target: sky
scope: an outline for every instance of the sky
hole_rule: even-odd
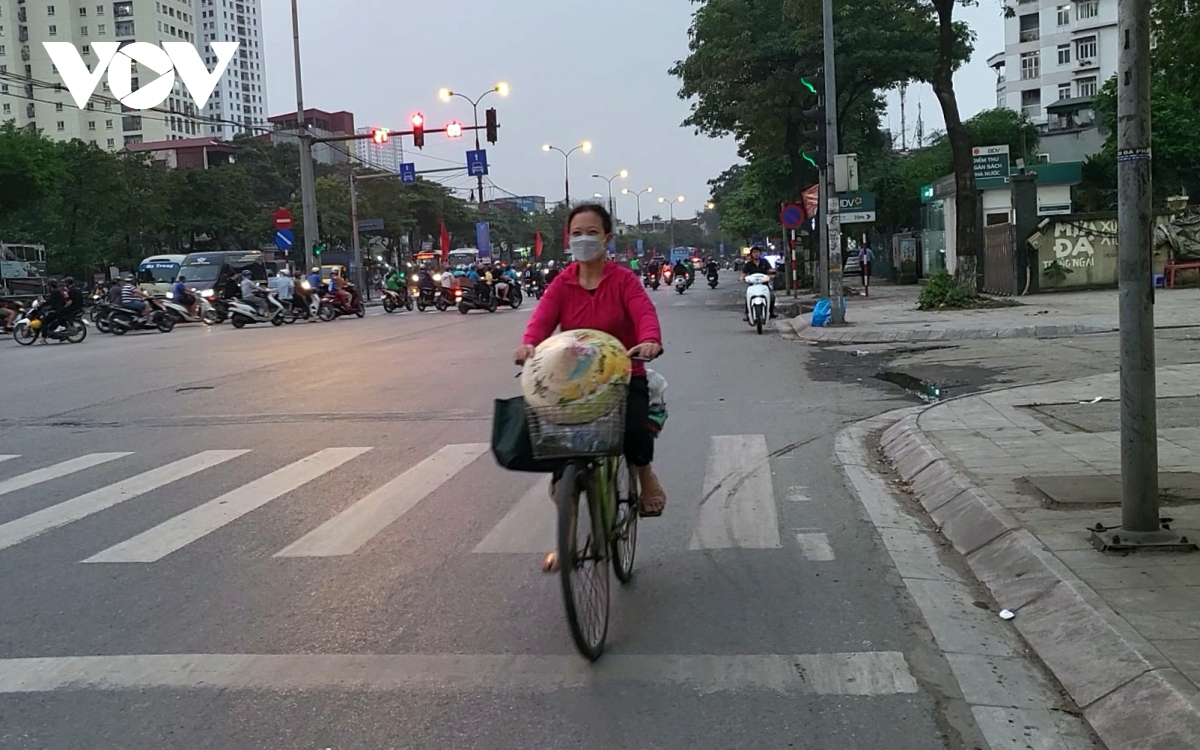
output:
[[[487,145],[490,177],[497,189],[484,191],[488,199],[506,194],[541,195],[554,203],[564,196],[564,157],[540,148],[546,142],[568,151],[585,139],[594,143],[591,153],[576,152],[568,159],[572,200],[608,193],[608,184],[592,175],[613,176],[626,168],[630,176],[612,182],[620,218],[634,222],[635,197],[619,195],[621,187],[654,189],[640,200],[643,218],[670,213],[652,197],[685,197],[675,215],[691,216],[709,197],[708,181],[739,160],[732,139],[710,139],[680,125],[689,113],[689,103],[678,98],[679,83],[667,70],[687,53],[687,32],[695,5],[688,0],[451,0],[402,3],[390,0],[298,0],[305,107],[332,111],[353,112],[356,125],[407,129],[411,114],[421,111],[431,129],[455,120],[471,124],[471,106],[460,98],[444,104],[436,95],[443,86],[475,97],[503,81],[511,87],[507,99],[490,94],[479,107],[496,106],[500,127],[498,143]],[[955,78],[963,118],[995,105],[995,76],[982,61],[1004,45],[999,0],[982,0],[982,6],[961,11],[980,35],[973,62]],[[296,111],[290,5],[286,0],[262,0],[268,107],[272,115]],[[412,158],[420,170],[464,165],[469,136],[451,142],[442,134],[428,134],[425,147]],[[915,130],[917,101],[922,101],[926,134],[943,127],[940,110],[929,86],[913,86],[908,95],[910,143]],[[464,174],[437,176],[465,197],[475,181]],[[900,131],[898,95],[890,94],[890,127]]]

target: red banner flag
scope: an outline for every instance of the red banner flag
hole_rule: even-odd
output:
[[[443,266],[448,265],[450,246],[450,238],[444,221],[440,221],[440,238],[441,262]]]
[[[563,246],[564,250],[569,250],[570,244],[569,225],[564,226],[563,239]]]
[[[535,235],[535,245],[534,250],[535,258],[540,259],[543,249],[543,242],[541,233],[537,232]]]
[[[818,212],[819,196],[819,185],[815,184],[803,191],[802,196],[802,205],[806,219],[811,219],[817,216]]]

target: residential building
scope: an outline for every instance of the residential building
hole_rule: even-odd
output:
[[[354,115],[346,110],[332,113],[317,109],[307,108],[304,115],[308,131],[313,137],[328,137],[355,134]],[[316,162],[329,165],[336,164],[348,164],[355,153],[354,141],[313,144],[313,157]],[[298,121],[296,111],[269,117],[268,122],[271,128],[270,137],[273,143],[297,143]]]
[[[1038,127],[1042,137],[1036,161],[1068,162],[1083,160],[1102,146],[1105,136],[1095,115],[1093,101],[1100,87],[1116,73],[1118,52],[1117,23],[1117,0],[1008,0],[1013,15],[1005,20],[1005,50],[990,57],[988,63],[997,73],[997,102],[1000,106],[1026,113]]]
[[[192,0],[0,0],[0,122],[11,121],[57,140],[82,139],[112,152],[134,143],[196,137],[203,134],[194,103],[178,78],[168,98],[156,110],[130,111],[113,98],[105,78],[83,110],[77,107],[43,46],[43,42],[68,42],[74,44],[90,68],[98,62],[90,45],[101,41],[162,43],[168,41],[198,44],[196,9]],[[138,71],[134,70],[133,87],[138,88]]]
[[[231,144],[211,137],[179,139],[151,142],[132,143],[121,149],[120,154],[146,154],[155,160],[162,162],[169,168],[199,168],[204,169],[232,163],[236,160],[237,148]]]
[[[345,144],[354,147],[357,161],[365,166],[398,174],[400,165],[403,161],[403,143],[401,137],[395,137],[382,144],[377,144],[368,138]],[[355,131],[361,135],[368,135],[373,128],[361,127]]]
[[[201,51],[210,70],[214,69],[218,61],[208,43],[216,41],[236,42],[240,45],[203,111],[209,121],[203,125],[206,134],[228,140],[239,133],[256,134],[268,131],[267,114],[265,56],[262,44],[261,11],[260,0],[195,0],[198,8],[198,29]]]

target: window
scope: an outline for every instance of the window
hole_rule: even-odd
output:
[[[1061,27],[1069,25],[1070,19],[1070,5],[1059,5],[1057,8],[1057,25]]]
[[[1062,100],[1071,98],[1071,92],[1072,88],[1070,83],[1059,84],[1058,89],[1058,100]]]
[[[113,124],[113,120],[111,119],[107,119],[106,122],[106,129],[108,130],[112,130],[114,126]]]
[[[48,6],[47,7],[47,16],[54,16],[55,14],[55,7],[52,5]]]
[[[1038,117],[1041,113],[1041,108],[1040,89],[1025,90],[1021,92],[1022,106],[1022,112],[1031,117]]]
[[[1097,38],[1093,36],[1078,39],[1076,42],[1076,58],[1081,61],[1086,60],[1093,60],[1097,54]]]
[[[1037,41],[1040,37],[1039,15],[1036,13],[1021,15],[1019,19],[1020,26],[1019,37],[1019,42],[1026,42]]]
[[[57,36],[57,30],[55,25],[50,25],[48,29],[48,36]]]
[[[65,122],[63,121],[57,121],[56,126],[57,131],[61,132],[65,130]]]
[[[97,24],[97,31],[98,35],[106,35],[106,24]]]
[[[64,105],[60,102],[59,102],[55,104],[55,111],[58,112],[62,112],[64,107]]]
[[[79,14],[82,18],[87,16],[87,12],[86,7],[80,7],[79,10]]]
[[[6,49],[4,45],[0,45],[0,56],[4,56],[6,53]]]
[[[1077,4],[1077,19],[1082,20],[1094,18],[1099,15],[1099,0],[1080,0]]]
[[[99,5],[97,6],[96,7],[96,15],[101,16],[105,15],[104,14],[104,7],[103,5]]]
[[[110,138],[108,139],[107,140],[107,144],[106,144],[108,148],[114,148],[115,146],[115,140],[111,138]]]
[[[1081,78],[1076,80],[1077,96],[1081,98],[1089,98],[1097,96],[1097,77],[1091,76],[1092,77]]]
[[[81,53],[82,55],[86,55],[90,54],[90,46],[88,45],[82,45],[81,49]]]
[[[80,35],[83,36],[88,36],[88,27],[86,26],[81,26],[80,29]]]
[[[1020,76],[1022,80],[1034,79],[1040,77],[1040,52],[1034,51],[1035,52],[1022,53],[1020,57]]]
[[[3,114],[11,114],[11,104],[9,103],[4,103],[3,106]]]
[[[96,125],[95,121],[89,121],[88,124],[88,130],[91,131],[95,131],[96,129]]]
[[[1071,61],[1071,49],[1069,44],[1067,45],[1059,45],[1057,48],[1057,61],[1059,66],[1069,65]]]

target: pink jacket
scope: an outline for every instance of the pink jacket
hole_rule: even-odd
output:
[[[572,263],[550,284],[534,311],[525,331],[523,343],[536,346],[551,336],[555,330],[593,329],[603,331],[615,337],[628,349],[645,342],[663,343],[656,309],[637,275],[630,270],[614,263],[606,263],[599,285],[591,293],[581,286],[578,279],[578,264]],[[633,362],[633,375],[645,375],[644,363]]]

